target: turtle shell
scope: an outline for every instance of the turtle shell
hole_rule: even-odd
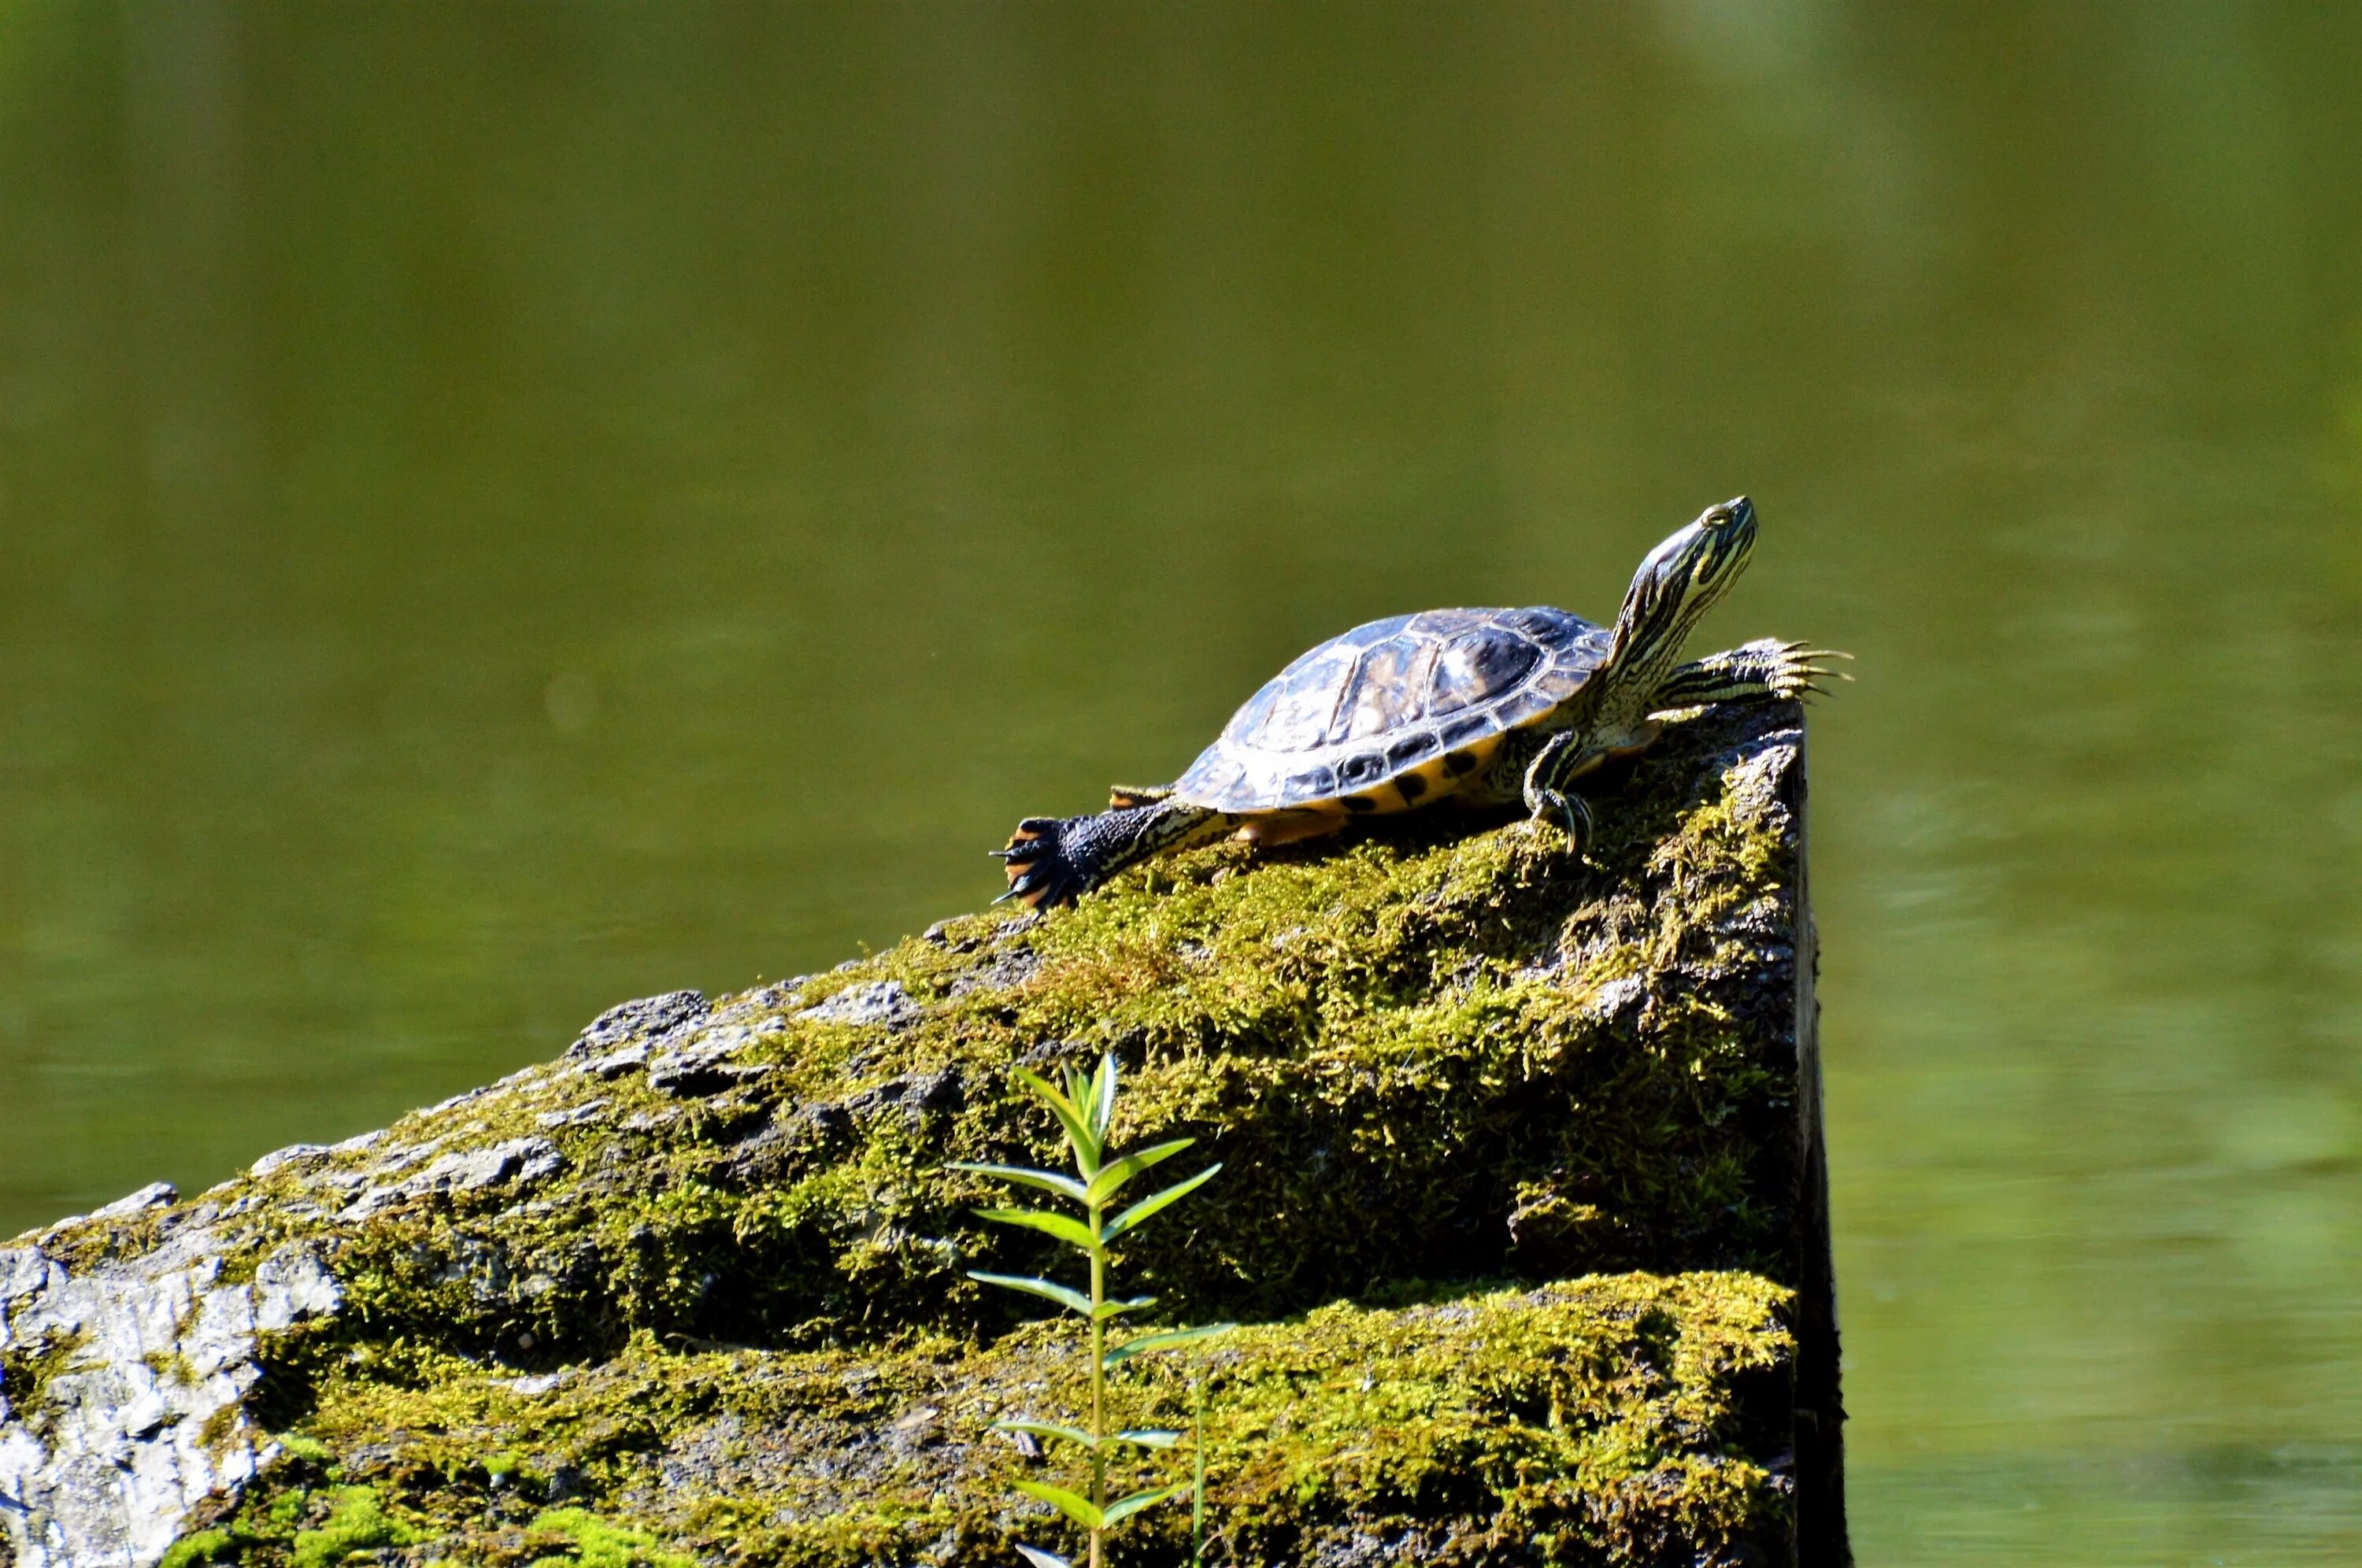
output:
[[[1576,692],[1606,661],[1610,631],[1571,613],[1545,606],[1518,609],[1446,609],[1371,622],[1317,646],[1291,663],[1248,701],[1175,784],[1175,795],[1191,803],[1234,813],[1319,807],[1356,812],[1401,811],[1447,792],[1487,762],[1506,732],[1538,721]]]

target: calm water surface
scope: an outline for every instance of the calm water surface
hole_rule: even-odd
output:
[[[1644,548],[1708,502],[1746,489],[1765,517],[1758,562],[1711,634],[1806,635],[1856,650],[1861,679],[1815,719],[1816,852],[1857,1529],[1866,1564],[2353,1563],[2362,1551],[2362,9],[1685,2],[1590,8],[825,9],[0,5],[0,1234],[163,1177],[202,1187],[277,1143],[339,1137],[553,1052],[608,1001],[812,969],[982,900],[1010,821],[1179,767],[1253,685],[1308,643],[1369,616],[1433,604],[1549,602],[1605,615]]]

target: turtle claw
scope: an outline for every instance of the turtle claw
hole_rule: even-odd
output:
[[[1567,853],[1573,859],[1583,860],[1595,834],[1595,823],[1587,804],[1581,797],[1554,790],[1544,789],[1537,791],[1540,808],[1528,821],[1536,827],[1553,817],[1569,840]]]
[[[1850,660],[1854,657],[1845,651],[1813,647],[1799,641],[1781,646],[1767,682],[1773,695],[1785,700],[1801,701],[1808,695],[1828,695],[1828,689],[1818,682],[1832,678],[1849,682],[1855,678],[1849,672],[1826,666],[1816,661],[1827,659]]]

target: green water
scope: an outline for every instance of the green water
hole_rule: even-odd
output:
[[[2348,1563],[2362,1560],[2362,44],[2356,7],[1684,3],[1573,8],[36,6],[0,5],[0,1234],[164,1177],[198,1187],[277,1143],[339,1137],[553,1052],[611,1000],[810,970],[983,900],[1011,821],[1176,771],[1253,684],[1307,644],[1363,618],[1432,604],[1548,602],[1605,615],[1644,548],[1711,500],[1749,491],[1764,518],[1757,562],[1711,635],[1811,636],[1856,651],[1860,679],[1815,717],[1816,860],[1857,1535],[1866,1564]]]

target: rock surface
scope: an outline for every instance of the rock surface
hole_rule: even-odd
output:
[[[1146,868],[1066,911],[955,918],[875,958],[716,1001],[679,991],[604,1013],[558,1058],[344,1144],[287,1148],[186,1204],[163,1185],[0,1249],[0,1560],[25,1568],[202,1562],[567,1562],[980,1565],[1015,1561],[1015,1541],[1064,1545],[1063,1529],[1008,1483],[1073,1478],[988,1427],[999,1416],[1075,1411],[1080,1370],[1065,1338],[966,1272],[1055,1273],[1057,1256],[971,1216],[997,1193],[947,1162],[1053,1160],[1053,1132],[1008,1073],[1115,1053],[1126,1074],[1119,1142],[1194,1134],[1225,1172],[1120,1258],[1124,1288],[1155,1293],[1166,1321],[1244,1321],[1192,1365],[1133,1364],[1115,1393],[1124,1419],[1186,1426],[1192,1371],[1203,1382],[1211,1562],[1842,1564],[1834,1320],[1820,1173],[1797,712],[1775,709],[1686,722],[1597,801],[1603,835],[1587,867],[1566,863],[1555,834],[1429,812],[1385,834],[1253,857],[1229,845]],[[1184,1562],[1186,1509],[1142,1515],[1122,1562]]]

